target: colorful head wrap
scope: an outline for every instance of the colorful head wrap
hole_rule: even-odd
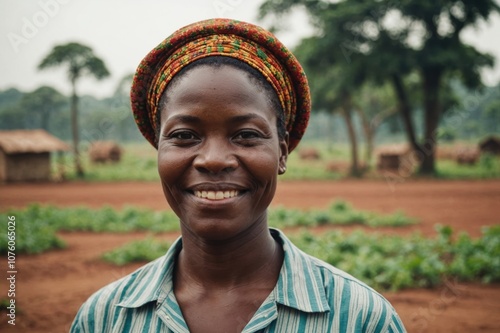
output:
[[[131,103],[135,120],[141,132],[148,141],[156,148],[158,143],[156,118],[160,99],[167,86],[172,79],[182,68],[202,58],[212,56],[225,56],[238,59],[248,64],[261,73],[275,90],[284,111],[285,127],[289,133],[289,152],[295,148],[304,134],[309,119],[310,109],[310,95],[307,79],[299,63],[292,53],[272,34],[262,28],[249,23],[228,19],[211,19],[192,24],[180,29],[167,38],[147,55],[139,65],[135,74],[131,91]]]

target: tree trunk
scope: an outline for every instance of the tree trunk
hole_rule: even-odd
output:
[[[418,151],[422,151],[417,141],[415,131],[413,124],[413,121],[411,117],[411,107],[409,101],[402,79],[399,75],[394,74],[392,77],[392,81],[395,92],[397,97],[398,103],[398,109],[401,114],[408,140],[413,150]]]
[[[351,97],[348,93],[343,99],[341,109],[341,113],[345,120],[348,132],[349,139],[351,144],[351,168],[350,172],[351,176],[357,177],[361,176],[361,172],[359,166],[358,151],[356,135],[354,125],[352,121],[351,112],[352,108]]]
[[[362,124],[365,140],[366,149],[365,150],[365,167],[367,168],[370,166],[372,157],[374,144],[373,145],[374,134],[374,130],[370,124],[370,123],[366,115],[361,109],[357,108],[355,108],[356,113],[358,114],[362,122]]]
[[[427,175],[433,175],[435,172],[435,153],[437,141],[437,132],[440,113],[439,91],[440,91],[441,72],[439,70],[431,69],[427,69],[422,72],[424,99],[425,123],[425,140],[422,146],[424,152],[419,171],[419,173]]]
[[[76,80],[72,78],[71,82],[72,86],[71,107],[71,122],[73,142],[73,146],[74,162],[76,174],[78,178],[84,178],[84,172],[81,163],[80,155],[79,150],[79,138],[78,115],[78,97],[76,91]]]

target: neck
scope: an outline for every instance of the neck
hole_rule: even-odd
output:
[[[180,284],[196,285],[205,290],[224,290],[247,286],[258,282],[267,283],[271,281],[274,285],[278,277],[283,258],[281,246],[272,238],[266,226],[252,230],[243,236],[218,242],[205,240],[193,237],[189,232],[183,232],[183,248],[180,253],[176,269],[176,281]]]

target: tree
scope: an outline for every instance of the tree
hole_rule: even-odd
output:
[[[34,126],[40,128],[49,131],[50,118],[52,113],[59,111],[66,102],[65,96],[55,89],[47,86],[42,86],[31,92],[25,94],[20,102],[21,109],[29,115],[29,117],[39,123]]]
[[[134,73],[128,73],[121,78],[116,86],[113,96],[108,99],[109,107],[111,110],[110,114],[116,126],[116,137],[120,139],[120,141],[126,141],[135,138],[139,138],[137,134],[141,133],[137,129],[131,110],[130,99],[130,91],[133,79]]]
[[[354,109],[361,121],[365,140],[365,165],[367,166],[371,165],[372,155],[373,155],[375,135],[377,130],[384,121],[389,117],[393,116],[397,111],[395,104],[395,99],[390,88],[387,84],[379,86],[374,84],[371,82],[367,82],[358,90],[355,96],[356,103]]]
[[[24,94],[20,91],[15,88],[10,88],[0,92],[0,129],[5,130],[21,129],[24,128],[24,117],[23,110],[19,108],[19,103],[22,98]]]
[[[332,50],[341,49],[346,62],[344,65],[363,71],[374,79],[387,81],[391,83],[398,101],[398,110],[402,117],[409,142],[418,156],[420,162],[419,171],[423,174],[433,174],[435,170],[435,150],[438,123],[441,116],[446,110],[443,105],[443,88],[446,84],[445,80],[454,77],[461,79],[469,88],[477,88],[481,87],[480,68],[494,65],[492,56],[480,52],[460,39],[460,34],[466,27],[473,26],[480,20],[487,20],[491,14],[500,12],[500,6],[493,0],[441,0],[404,1],[382,0],[378,1],[366,0],[348,0],[333,2],[326,0],[267,0],[261,5],[260,12],[261,17],[274,14],[279,16],[285,14],[294,7],[303,6],[309,14],[317,32],[318,44],[314,47],[316,53],[324,59],[323,63],[333,65],[339,59],[331,56]],[[405,76],[416,72],[419,77],[421,95],[420,106],[423,110],[424,120],[424,134],[420,141],[413,125],[410,91],[405,82]]]
[[[357,177],[362,174],[359,159],[359,155],[358,142],[353,119],[354,110],[353,95],[357,87],[364,79],[362,75],[353,71],[351,67],[344,67],[336,63],[330,66],[323,57],[319,56],[315,51],[315,46],[321,41],[316,37],[303,39],[294,52],[307,73],[316,79],[310,81],[311,94],[316,110],[325,110],[330,113],[339,113],[345,122],[351,148],[351,156],[350,175]]]
[[[6,107],[12,107],[16,105],[22,98],[24,94],[22,92],[15,88],[10,88],[3,91],[0,91],[0,110]]]
[[[77,83],[82,76],[89,75],[93,76],[98,80],[102,79],[110,75],[110,74],[103,61],[95,55],[90,47],[77,43],[73,42],[67,44],[55,46],[47,56],[42,61],[38,67],[41,70],[52,67],[66,66],[67,70],[68,78],[70,82],[72,90],[71,95],[71,122],[73,141],[73,148],[75,168],[78,177],[84,177],[84,172],[81,163],[78,145],[79,145],[78,110],[78,97],[76,87]]]

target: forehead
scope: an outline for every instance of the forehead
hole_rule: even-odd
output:
[[[243,70],[226,65],[215,67],[207,65],[202,65],[191,69],[175,80],[174,84],[168,87],[166,91],[166,103],[162,107],[162,120],[170,114],[174,113],[187,112],[194,109],[199,110],[210,110],[214,116],[218,114],[223,110],[230,110],[234,112],[240,110],[250,110],[260,113],[270,119],[275,118],[275,114],[266,93],[257,80]]]

